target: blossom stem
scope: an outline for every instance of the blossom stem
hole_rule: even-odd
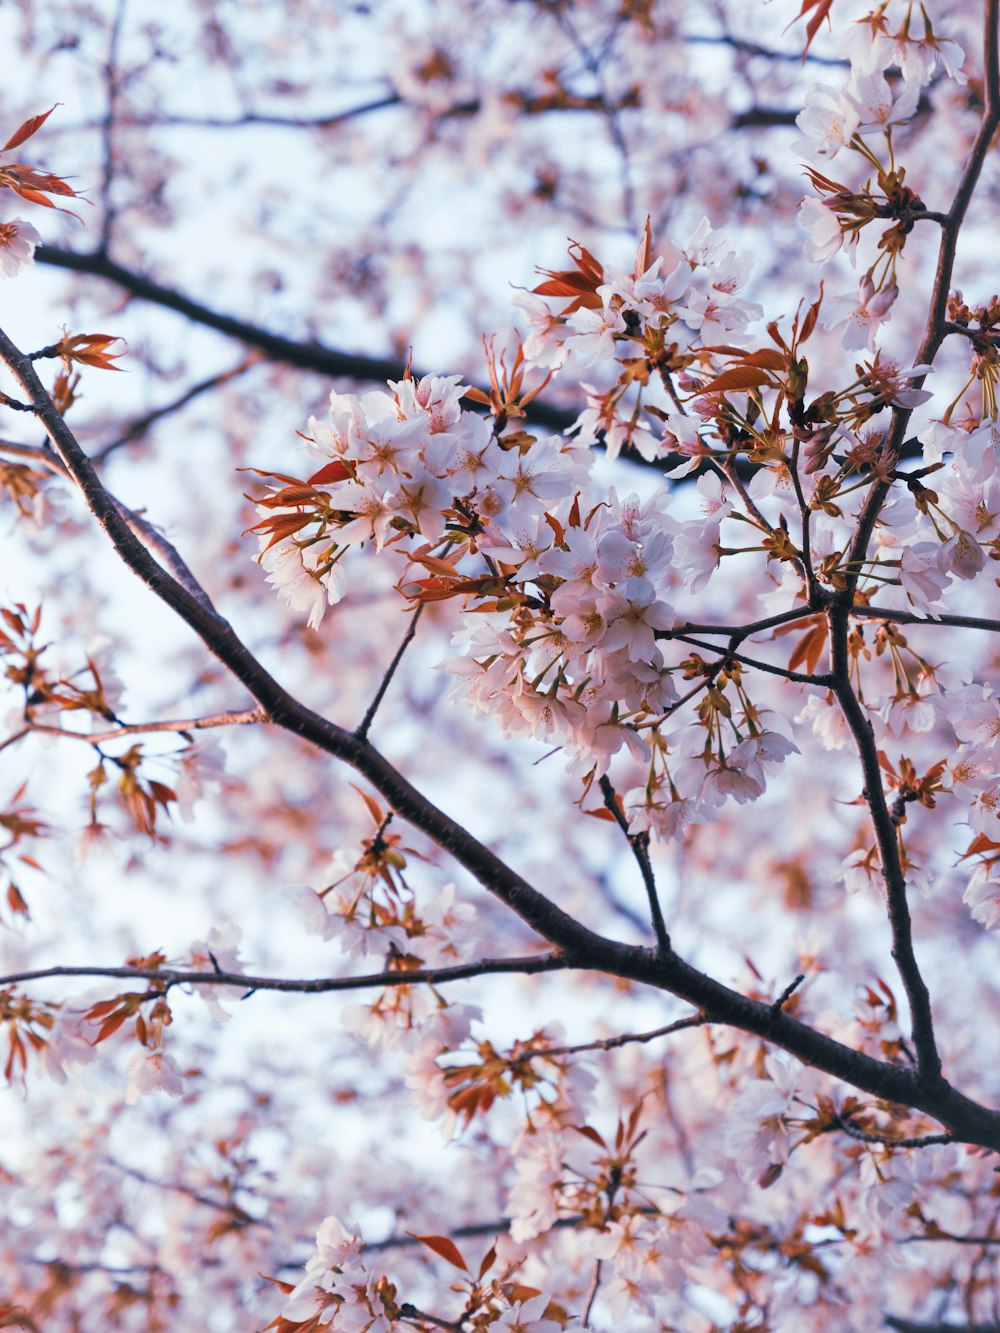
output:
[[[649,903],[651,917],[660,953],[666,955],[672,952],[671,941],[665,925],[649,854],[648,834],[632,834],[629,828],[628,821],[619,805],[616,791],[606,774],[600,778],[600,787],[606,807],[625,835],[640,870]]]

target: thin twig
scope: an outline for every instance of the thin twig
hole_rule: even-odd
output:
[[[525,1058],[551,1057],[583,1053],[589,1051],[607,1051],[619,1048],[629,1044],[643,1044],[680,1031],[692,1029],[712,1024],[713,1020],[702,1012],[673,1022],[667,1025],[647,1032],[625,1034],[570,1046],[547,1048],[543,1050],[532,1050],[524,1053]]]
[[[116,108],[119,86],[117,63],[119,42],[124,19],[127,0],[117,0],[115,12],[110,31],[107,58],[104,69],[107,98],[106,111],[101,125],[102,139],[102,175],[100,187],[100,196],[103,212],[100,234],[99,249],[104,253],[109,246],[116,214],[111,198],[114,173],[114,149],[113,142]]]
[[[723,661],[730,660],[795,683],[816,686],[826,689],[832,688],[834,678],[829,674],[812,674],[799,672],[761,661],[734,651],[728,651]],[[690,635],[671,632],[674,639],[710,652],[719,652],[718,646],[712,644],[708,644]]]
[[[776,1011],[780,1011],[803,982],[805,979],[805,974],[798,974],[784,989],[778,997],[773,1003],[772,1008]]]
[[[0,453],[16,458],[21,458],[57,475],[69,478],[70,474],[58,456],[48,446],[34,446],[12,441],[0,440]]]
[[[856,606],[851,609],[852,616],[932,627],[940,625],[974,629],[990,632],[1000,632],[1000,620],[954,614],[934,614],[930,617],[914,611],[898,608],[888,608],[871,605],[866,607]]]
[[[91,733],[72,731],[50,725],[34,723],[19,735],[38,733],[81,741],[90,744],[101,744],[129,735],[166,732],[184,734],[190,732],[218,727],[246,725],[270,721],[265,710],[258,706],[252,709],[227,711],[195,718],[123,724],[105,731]]]
[[[260,354],[253,353],[231,368],[198,382],[172,401],[149,411],[128,425],[121,435],[104,446],[92,456],[95,464],[101,464],[114,452],[143,437],[152,426],[175,413],[203,394],[221,386],[241,375],[261,361]]]
[[[863,1130],[852,1124],[849,1119],[837,1116],[836,1124],[850,1137],[874,1145],[908,1149],[950,1144],[955,1141],[953,1136],[947,1133],[910,1137],[896,1137]]]
[[[175,986],[220,986],[240,989],[247,993],[244,998],[257,991],[309,994],[425,984],[436,986],[463,979],[502,973],[534,974],[572,968],[571,964],[558,953],[537,956],[489,959],[441,968],[389,971],[355,977],[338,978],[296,979],[253,976],[241,973],[220,970],[208,972],[187,971],[173,968],[109,967],[70,965],[31,970],[0,977],[0,987],[59,977],[103,977],[156,983],[161,993]]]
[[[864,793],[879,849],[892,941],[892,955],[906,991],[911,1013],[912,1035],[920,1074],[930,1083],[941,1077],[941,1064],[935,1041],[930,997],[915,956],[905,877],[901,861],[896,827],[886,802],[877,747],[870,719],[858,699],[850,679],[850,659],[847,640],[849,616],[848,607],[836,606],[829,610],[831,656],[834,680],[833,690],[855,742],[864,775]]]
[[[181,1183],[165,1182],[150,1176],[138,1169],[109,1158],[110,1165],[124,1174],[144,1184],[182,1194],[201,1205],[227,1214],[240,1226],[262,1226],[269,1228],[273,1225],[265,1218],[255,1218],[233,1201],[217,1200]]]
[[[604,774],[599,783],[606,807],[625,836],[641,873],[649,904],[650,912],[659,951],[663,955],[668,955],[672,950],[670,938],[666,928],[659,900],[654,873],[650,862],[648,834],[642,833],[635,834],[630,831],[628,822],[618,802],[617,794],[609,778]]]
[[[355,737],[362,741],[366,739],[372,722],[379,707],[407,649],[413,641],[423,609],[424,603],[419,603],[411,618],[407,630],[384,674],[374,697],[354,733]]]
[[[591,1314],[600,1288],[602,1269],[602,1260],[598,1259],[594,1264],[593,1276],[585,1303],[584,1312],[581,1323],[581,1327],[588,1328]]]

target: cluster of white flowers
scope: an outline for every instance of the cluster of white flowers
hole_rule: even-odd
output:
[[[522,561],[539,537],[545,516],[582,483],[589,465],[588,450],[556,437],[532,442],[532,448],[504,447],[495,437],[486,418],[459,406],[463,391],[459,377],[433,377],[390,384],[393,392],[377,391],[360,396],[331,393],[331,425],[310,418],[309,428],[316,452],[328,462],[312,479],[316,494],[329,502],[315,501],[307,522],[276,543],[271,528],[260,533],[261,561],[277,591],[297,610],[308,611],[311,626],[319,626],[327,603],[335,604],[345,595],[347,582],[341,559],[349,548],[370,542],[380,552],[387,542],[419,538],[432,547],[465,529],[479,552],[488,557]],[[262,517],[288,518],[291,527],[301,516],[302,495],[292,495],[288,506],[261,505]]]
[[[676,662],[667,661],[662,641],[677,619],[671,602],[680,583],[697,593],[715,571],[722,555],[720,524],[733,508],[716,477],[700,480],[706,520],[671,517],[665,488],[648,499],[599,491],[590,484],[591,449],[598,432],[612,455],[626,443],[648,457],[687,454],[678,472],[697,466],[706,451],[695,418],[661,411],[663,426],[640,424],[638,400],[625,415],[620,395],[593,393],[571,439],[505,432],[506,413],[496,409],[496,422],[459,406],[464,391],[456,376],[394,382],[388,392],[331,396],[331,424],[310,420],[309,439],[323,465],[305,484],[286,477],[260,505],[260,558],[277,590],[315,625],[346,590],[343,557],[352,546],[397,547],[412,563],[400,586],[413,600],[461,595],[473,613],[455,636],[456,653],[445,666],[457,678],[451,694],[497,722],[508,736],[529,735],[562,746],[574,771],[601,776],[624,746],[637,764],[652,764],[646,814],[635,808],[635,825],[666,831],[653,788],[667,748],[663,725],[677,699]],[[671,342],[685,356],[705,336],[737,340],[760,311],[738,295],[750,268],[703,222],[687,246],[650,261],[648,236],[632,274],[596,269],[593,301],[570,312],[563,323],[538,316],[534,334],[518,357],[526,364],[552,364],[572,355],[620,369],[615,352]],[[703,756],[690,810],[707,811],[730,795],[749,800],[764,791],[764,767],[795,749],[781,738],[764,735],[748,712],[745,728],[709,747],[701,726],[683,762]]]
[[[279,1316],[290,1325],[306,1325],[309,1329],[329,1327],[342,1333],[388,1333],[401,1326],[409,1327],[418,1318],[413,1306],[398,1300],[396,1286],[384,1276],[374,1276],[363,1261],[363,1242],[359,1234],[348,1230],[336,1216],[327,1216],[318,1230],[315,1251],[306,1264],[305,1276],[291,1292]],[[549,1297],[541,1293],[527,1295],[529,1289],[495,1280],[484,1280],[487,1274],[481,1271],[478,1284],[469,1280],[469,1310],[474,1312],[476,1329],[507,1330],[511,1333],[562,1333],[565,1321],[548,1317]],[[472,1321],[447,1322],[431,1317],[419,1317],[420,1324],[453,1327],[473,1327]],[[450,1262],[460,1259],[459,1251],[445,1238],[425,1237],[433,1250],[438,1242],[449,1247]]]
[[[306,1264],[305,1275],[291,1293],[280,1314],[292,1324],[308,1323],[312,1326],[329,1326],[344,1333],[388,1333],[397,1326],[397,1321],[388,1311],[379,1290],[379,1280],[372,1276],[361,1261],[362,1242],[359,1235],[350,1231],[333,1215],[322,1222],[317,1234],[315,1251]]]
[[[574,269],[544,271],[548,280],[518,299],[530,327],[512,370],[493,360],[491,417],[462,407],[462,397],[488,401],[453,377],[408,378],[362,396],[332,393],[330,423],[310,420],[309,439],[319,469],[304,483],[285,476],[260,503],[260,558],[277,590],[314,625],[346,593],[345,554],[363,543],[401,559],[399,590],[412,602],[457,598],[466,612],[444,667],[454,678],[451,694],[513,737],[531,737],[561,749],[573,773],[588,782],[620,767],[629,829],[677,839],[689,824],[716,820],[726,804],[758,800],[776,766],[798,751],[792,725],[751,700],[752,676],[722,651],[712,664],[682,642],[699,618],[693,604],[728,557],[760,552],[773,589],[764,599],[771,613],[804,603],[809,578],[841,586],[857,518],[852,476],[881,467],[875,418],[890,406],[912,409],[931,396],[914,385],[931,367],[901,368],[875,351],[878,334],[899,297],[894,267],[919,201],[904,185],[891,150],[891,131],[913,115],[935,68],[962,82],[962,51],[927,24],[891,26],[892,6],[883,6],[848,39],[851,76],[845,89],[814,88],[798,123],[822,160],[848,147],[877,170],[882,196],[856,194],[813,172],[824,198],[803,210],[814,258],[824,260],[875,217],[895,219],[900,234],[849,296],[818,299],[806,323],[841,329],[844,349],[875,352],[848,388],[807,401],[801,310],[789,345],[770,327],[771,346],[742,352],[761,310],[743,297],[750,266],[704,221],[684,247],[668,243],[654,256],[648,225],[631,271],[604,266],[579,244],[570,245]],[[865,598],[892,582],[920,613],[940,614],[946,589],[979,576],[1000,548],[1000,473],[993,422],[968,432],[937,423],[923,438],[935,488],[917,478],[882,506],[862,582]],[[882,740],[929,732],[944,718],[944,693],[961,709],[963,681],[930,666],[887,632],[877,651],[893,664],[893,688],[866,690],[865,705]],[[593,485],[593,445],[672,463],[675,478],[714,463],[697,481],[702,513],[696,519],[663,488],[644,498]],[[524,372],[576,375],[588,402],[566,438],[524,430]],[[312,906],[317,930],[358,935],[358,951],[373,947],[424,959],[433,930],[415,946],[401,918],[355,924],[356,898],[335,894]],[[369,1040],[423,1026],[400,992],[399,1000],[358,1013]],[[957,762],[981,784],[966,802],[974,832],[989,828],[994,769],[959,749]],[[815,696],[796,717],[832,749],[845,744],[844,720]],[[736,485],[729,466],[735,451],[746,451],[759,469],[748,485]],[[977,869],[976,912],[992,913],[992,870]],[[867,879],[871,867],[862,848],[844,868],[852,886]],[[427,1105],[441,1106],[442,1090],[423,1061]],[[765,395],[774,391],[777,414],[765,429]],[[877,160],[878,134],[890,144],[887,165]],[[885,77],[893,62],[903,70],[902,81]]]

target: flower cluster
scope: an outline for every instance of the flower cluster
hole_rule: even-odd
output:
[[[568,1321],[564,1311],[538,1290],[511,1280],[518,1264],[508,1265],[495,1277],[485,1280],[498,1261],[496,1246],[487,1251],[475,1279],[456,1244],[444,1236],[416,1236],[423,1245],[464,1274],[461,1284],[454,1284],[451,1290],[465,1295],[465,1307],[457,1320],[436,1318],[397,1298],[397,1287],[384,1276],[374,1277],[363,1261],[363,1243],[359,1235],[348,1231],[336,1216],[328,1216],[318,1230],[315,1252],[307,1262],[305,1276],[297,1286],[285,1290],[289,1298],[280,1313],[267,1327],[287,1333],[303,1328],[303,1333],[328,1326],[343,1333],[390,1333],[394,1329],[418,1322],[420,1326],[486,1330],[508,1330],[512,1333],[561,1333]]]

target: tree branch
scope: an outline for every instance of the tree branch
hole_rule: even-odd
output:
[[[384,674],[374,697],[354,733],[355,737],[362,741],[366,739],[370,726],[404,654],[412,642],[425,604],[420,603],[411,617],[406,633]]]
[[[907,994],[911,1012],[912,1033],[920,1077],[932,1083],[941,1077],[941,1064],[935,1041],[930,998],[915,957],[904,873],[899,852],[897,827],[890,814],[885,798],[877,748],[871,724],[851,685],[848,646],[849,609],[834,605],[829,612],[831,653],[834,682],[833,690],[855,741],[864,774],[864,793],[879,848],[892,940],[892,954]]]
[[[155,721],[143,723],[122,724],[102,732],[91,733],[72,731],[50,725],[33,723],[20,734],[40,733],[61,738],[75,739],[90,744],[99,744],[115,740],[123,736],[163,732],[183,734],[189,732],[217,727],[247,725],[269,721],[265,711],[260,706],[252,709],[236,711],[226,711],[207,716],[188,719]]]
[[[622,1034],[612,1037],[575,1045],[527,1051],[523,1053],[523,1058],[544,1058],[582,1053],[590,1051],[608,1051],[632,1044],[645,1044],[677,1032],[711,1025],[712,1020],[704,1014],[699,1013],[673,1022],[660,1028],[641,1033]]]
[[[489,959],[441,968],[387,971],[355,977],[327,977],[315,979],[294,979],[257,976],[225,971],[198,972],[171,968],[154,969],[128,966],[112,967],[66,965],[28,971],[0,977],[0,987],[60,977],[103,977],[127,980],[141,980],[160,987],[152,996],[175,986],[191,985],[236,988],[245,991],[244,999],[258,991],[311,994],[424,984],[436,986],[473,977],[503,973],[530,974],[570,969],[575,966],[558,953],[538,956]]]
[[[866,607],[856,606],[851,608],[851,616],[933,627],[940,625],[983,630],[990,632],[1000,632],[1000,620],[952,614],[935,614],[931,617],[914,611],[897,608],[885,608],[872,605]]]
[[[211,328],[258,350],[271,360],[336,379],[345,378],[380,383],[404,378],[406,367],[397,361],[348,353],[314,342],[299,342],[274,333],[249,321],[226,315],[119,264],[102,253],[85,254],[47,245],[38,247],[34,257],[41,263],[102,278],[115,284],[135,298],[173,311],[200,325]],[[555,407],[535,399],[525,407],[527,420],[553,431],[566,431],[575,421],[579,413]],[[417,378],[424,372],[413,370],[412,374]]]
[[[843,1117],[837,1116],[836,1125],[850,1137],[869,1144],[898,1148],[917,1148],[949,1144],[955,1141],[950,1134],[939,1134],[909,1137],[895,1137],[862,1130]]]
[[[617,794],[606,773],[600,779],[599,783],[605,806],[626,838],[640,871],[649,904],[651,918],[659,950],[665,955],[671,953],[671,944],[661,909],[653,870],[649,855],[649,845],[648,834],[634,834],[630,831],[628,822],[619,804]]]
[[[941,1078],[940,1058],[935,1044],[929,996],[915,959],[905,884],[897,841],[897,831],[887,810],[872,727],[851,686],[847,645],[848,619],[875,525],[893,481],[879,479],[873,482],[863,504],[845,562],[848,571],[847,586],[829,609],[832,664],[837,681],[835,692],[855,741],[865,774],[865,791],[879,847],[893,939],[893,955],[909,998],[920,1077],[931,1084]],[[946,335],[946,311],[957,248],[958,236],[1000,120],[1000,56],[998,52],[998,19],[1000,0],[987,0],[984,13],[985,87],[986,105],[977,135],[959,181],[951,207],[941,229],[939,253],[924,335],[915,363],[931,365]],[[896,464],[913,409],[895,406],[883,446],[883,457],[890,468]],[[922,375],[911,382],[916,389],[923,383]]]
[[[885,1322],[887,1327],[899,1333],[1000,1333],[1000,1323],[994,1321],[982,1323],[966,1324],[957,1324],[938,1322],[923,1322],[886,1315]]]
[[[260,362],[260,355],[254,354],[243,359],[233,367],[196,383],[172,401],[149,411],[128,425],[122,435],[110,442],[93,455],[93,461],[99,465],[119,449],[143,437],[153,425],[175,413],[203,394],[221,386],[238,377]]]

